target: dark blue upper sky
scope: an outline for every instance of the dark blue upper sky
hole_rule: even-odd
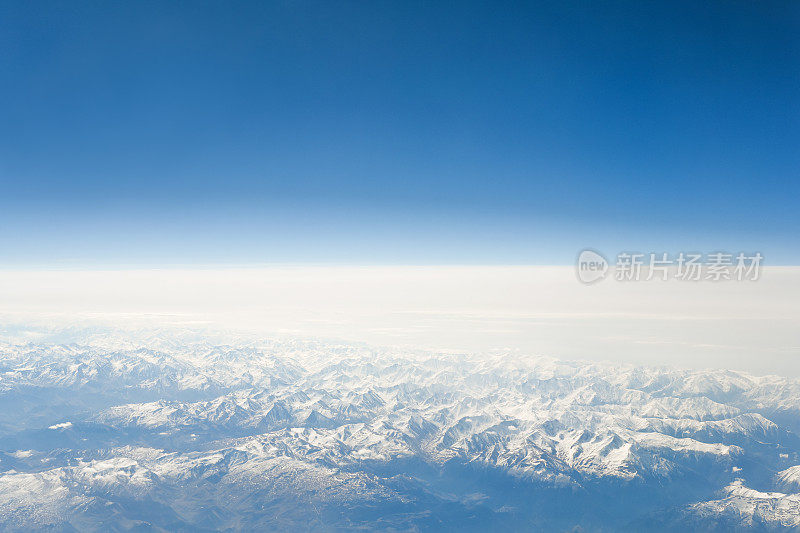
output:
[[[41,2],[2,2],[0,16],[0,260],[13,265],[149,265],[187,263],[312,262],[401,263],[571,263],[579,248],[590,246],[606,251],[761,250],[769,263],[800,264],[800,213],[800,4],[793,2],[303,2]]]

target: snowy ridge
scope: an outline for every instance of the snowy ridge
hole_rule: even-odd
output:
[[[70,344],[3,344],[0,365],[0,465],[0,529],[69,528],[100,530],[105,519],[127,528],[197,529],[314,527],[423,529],[448,524],[471,530],[500,525],[516,528],[635,528],[646,519],[651,528],[712,527],[716,518],[732,527],[767,529],[800,527],[799,462],[800,381],[725,371],[685,371],[561,361],[543,357],[417,353],[305,341],[270,342],[249,340],[223,345],[160,333],[133,338],[89,337]],[[570,514],[557,511],[565,503],[582,511]],[[637,498],[635,507],[620,505],[623,498]]]

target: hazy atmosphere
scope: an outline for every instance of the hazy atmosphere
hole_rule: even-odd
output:
[[[183,325],[276,335],[368,342],[379,345],[431,348],[465,352],[509,350],[536,355],[645,364],[727,368],[800,377],[800,267],[772,267],[757,282],[680,282],[675,280],[625,283],[609,280],[589,287],[578,282],[574,267],[366,267],[287,266],[267,268],[233,269],[4,272],[0,282],[0,310],[6,320],[21,323],[32,320],[61,325],[73,323],[138,326]]]

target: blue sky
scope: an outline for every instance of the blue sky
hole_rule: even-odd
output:
[[[3,2],[0,17],[0,261],[11,266],[59,266],[282,263],[407,263],[571,264],[578,249],[589,246],[605,251],[760,250],[771,264],[800,264],[800,183],[800,5],[792,2],[348,2]]]

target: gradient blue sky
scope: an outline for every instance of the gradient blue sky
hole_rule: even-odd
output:
[[[6,266],[76,266],[269,263],[276,262],[570,264],[581,247],[590,246],[612,254],[624,249],[647,251],[762,251],[768,264],[800,264],[800,38],[800,5],[796,2],[313,2],[36,2],[3,2],[0,11],[0,260]]]

